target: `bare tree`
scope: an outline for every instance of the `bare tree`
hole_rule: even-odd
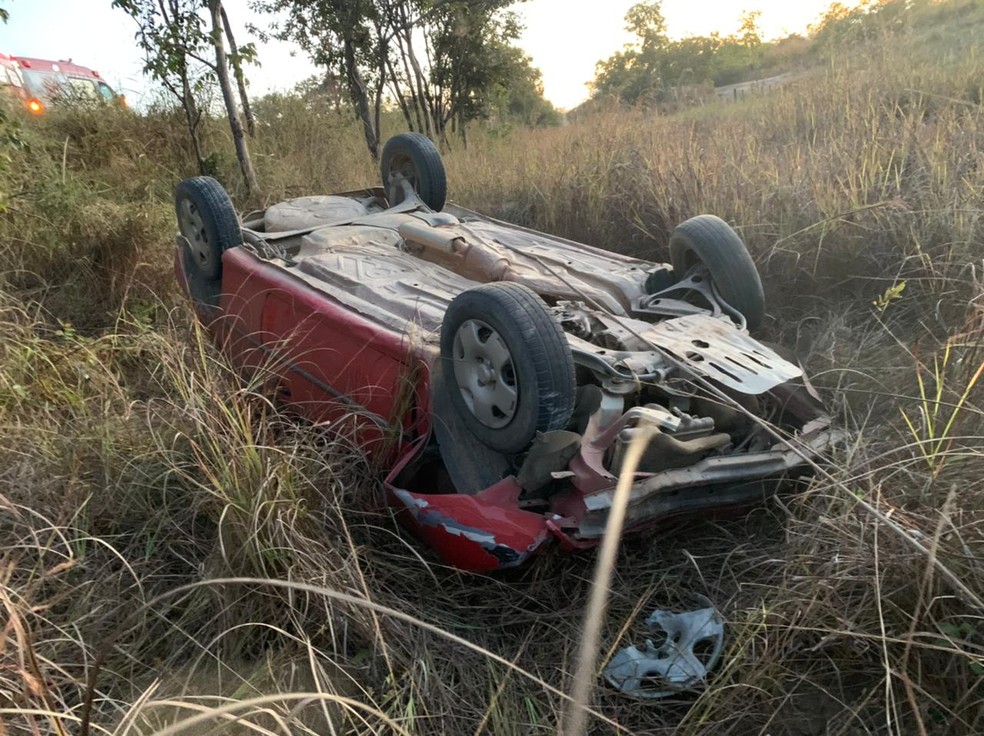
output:
[[[216,61],[215,68],[226,108],[237,157],[248,192],[251,195],[259,192],[259,187],[251,160],[229,73],[229,62],[224,40],[222,16],[223,12],[221,0],[209,0],[208,4],[210,12],[212,27],[211,40],[214,47]]]

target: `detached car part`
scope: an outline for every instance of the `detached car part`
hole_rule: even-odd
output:
[[[699,596],[705,607],[691,611],[679,613],[663,610],[655,610],[646,620],[650,636],[641,648],[630,646],[618,651],[603,672],[605,679],[613,686],[627,695],[642,699],[659,699],[693,689],[706,683],[707,676],[720,660],[724,645],[724,626],[720,615],[707,598]]]

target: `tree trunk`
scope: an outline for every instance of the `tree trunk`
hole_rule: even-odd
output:
[[[444,82],[431,91],[431,108],[436,129],[438,135],[441,139],[446,141],[446,136],[445,132],[446,122],[444,108],[446,104],[445,89]],[[429,35],[426,32],[423,36],[427,69],[434,69],[434,64],[433,57]]]
[[[233,72],[237,83],[240,99],[248,133],[252,138],[255,134],[255,122],[248,96],[241,61],[227,14],[221,5],[221,18],[230,47],[233,53],[232,60]]]
[[[401,4],[399,10],[402,37],[401,50],[413,71],[413,76],[408,78],[408,84],[412,86],[416,83],[416,93],[422,113],[424,123],[422,131],[434,140],[436,134],[432,100],[427,89],[427,79],[414,52],[412,35],[414,24],[407,16],[406,7]]]
[[[424,121],[426,116],[426,110],[423,100],[419,98],[416,92],[411,71],[407,59],[407,55],[402,36],[398,35],[396,36],[399,48],[399,55],[402,62],[408,90],[409,90],[410,98],[416,120],[416,129],[411,124],[410,129],[427,134],[427,128]]]
[[[415,131],[414,123],[410,109],[405,96],[399,85],[399,81],[394,69],[391,61],[387,60],[386,64],[387,68],[388,77],[390,81],[390,88],[410,131]]]
[[[182,90],[181,97],[182,106],[185,112],[187,125],[191,139],[198,169],[201,175],[206,175],[208,172],[199,130],[201,116],[189,82],[186,68],[181,73]]]
[[[337,74],[333,71],[327,71],[324,81],[324,87],[329,98],[333,111],[339,114],[342,109],[345,95],[341,88]]]
[[[358,117],[362,123],[365,140],[373,161],[378,161],[379,155],[379,146],[378,133],[374,127],[366,87],[358,66],[355,54],[355,46],[351,39],[345,39],[343,43],[343,54],[345,69],[351,100],[355,106]]]
[[[428,136],[436,137],[437,132],[435,129],[436,121],[434,118],[434,106],[426,87],[427,83],[422,69],[417,59],[412,44],[409,31],[406,37],[406,46],[407,58],[411,66],[417,87],[417,94],[422,101],[422,105],[424,109],[425,132]]]
[[[386,63],[388,56],[388,44],[381,42],[379,49],[379,56],[377,64],[377,80],[374,92],[374,130],[378,142],[381,131],[381,114],[383,90],[384,90],[386,81]],[[381,29],[377,27],[377,36],[382,38],[382,33]]]
[[[236,151],[248,193],[251,196],[259,192],[259,187],[250,157],[241,121],[238,112],[229,74],[229,66],[222,33],[221,0],[209,0],[212,23],[212,39],[216,54],[216,71],[225,104]]]

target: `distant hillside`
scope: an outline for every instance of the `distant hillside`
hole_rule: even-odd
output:
[[[937,46],[951,52],[978,44],[984,21],[984,4],[976,0],[870,0],[853,9],[835,1],[810,29],[807,36],[796,34],[772,41],[762,41],[757,27],[758,13],[745,13],[738,31],[729,35],[691,36],[678,40],[669,39],[660,1],[636,4],[625,17],[628,25],[636,34],[638,41],[599,63],[592,98],[568,113],[573,119],[622,105],[660,108],[666,112],[716,99],[739,100],[746,92],[770,88],[827,64],[843,54],[857,54],[860,48],[873,43]]]

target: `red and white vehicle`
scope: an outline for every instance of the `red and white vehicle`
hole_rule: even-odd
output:
[[[312,422],[356,421],[365,447],[384,463],[387,499],[409,527],[451,564],[476,572],[519,565],[553,539],[569,550],[597,544],[604,532],[627,447],[642,432],[653,435],[631,482],[626,529],[634,532],[680,514],[716,513],[763,501],[788,477],[804,471],[834,440],[830,420],[799,367],[747,334],[764,319],[764,293],[755,266],[739,236],[717,217],[700,216],[679,224],[670,242],[672,264],[651,263],[498,221],[445,202],[446,179],[439,155],[427,138],[405,133],[388,141],[382,156],[383,187],[286,201],[240,220],[219,183],[203,176],[178,185],[176,275],[218,345],[242,370],[271,379],[283,401]]]
[[[120,102],[125,104],[125,99],[114,91],[95,70],[73,63],[70,59],[57,61],[26,57],[7,57],[16,67],[23,92],[21,96],[32,113],[42,114],[49,106],[63,104],[79,104],[88,105]]]

